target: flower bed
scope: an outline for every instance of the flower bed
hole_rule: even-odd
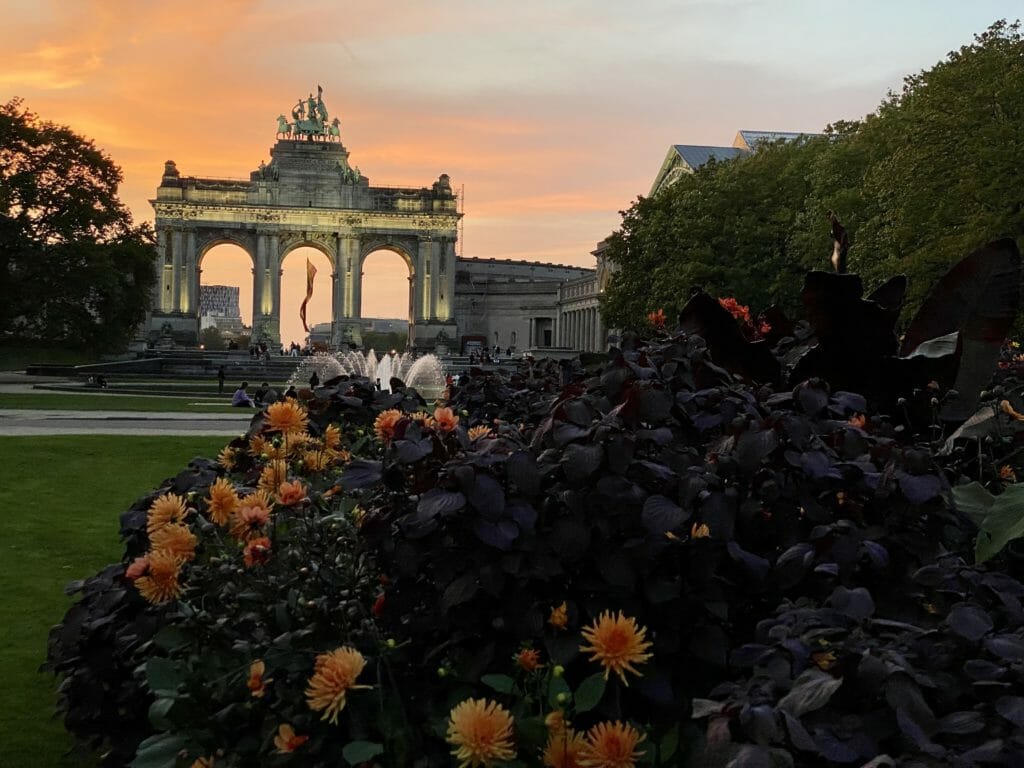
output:
[[[863,397],[815,379],[784,389],[741,381],[713,362],[701,338],[658,330],[645,342],[627,339],[599,371],[526,364],[513,374],[472,372],[444,407],[428,408],[413,390],[379,394],[364,380],[346,378],[266,411],[213,462],[197,462],[122,517],[126,558],[76,587],[82,596],[51,636],[50,663],[63,677],[61,706],[69,730],[108,753],[108,764],[141,766],[362,765],[681,766],[1024,764],[1024,592],[1011,551],[973,565],[977,532],[1015,485],[1002,467],[1020,470],[1017,381],[1002,381],[986,431],[976,434],[977,452],[915,420],[912,405],[883,414]],[[939,385],[918,395],[940,402],[948,393]]]

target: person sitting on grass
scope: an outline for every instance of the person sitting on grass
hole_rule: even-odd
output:
[[[243,381],[240,386],[233,395],[231,405],[234,407],[247,407],[251,408],[256,406],[247,392],[248,382]]]

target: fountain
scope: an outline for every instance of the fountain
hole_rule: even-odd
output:
[[[386,353],[379,358],[373,349],[365,353],[346,351],[333,354],[319,353],[304,359],[289,380],[289,384],[307,384],[312,373],[316,371],[319,380],[323,382],[340,375],[346,375],[364,377],[372,383],[378,383],[382,391],[390,392],[390,382],[392,377],[402,380],[408,387],[415,388],[428,401],[442,397],[446,384],[444,369],[436,355],[428,354],[417,358],[410,353]]]

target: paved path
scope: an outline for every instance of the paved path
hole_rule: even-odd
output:
[[[0,435],[10,436],[17,435],[29,436],[63,434],[159,435],[234,436],[245,432],[254,414],[253,410],[241,410],[237,413],[200,414],[188,413],[116,411],[0,409]]]

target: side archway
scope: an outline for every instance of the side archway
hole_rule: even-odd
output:
[[[251,338],[254,318],[254,258],[242,243],[232,239],[220,238],[203,243],[196,257],[196,309],[200,340],[209,343],[211,335],[220,342],[228,344],[232,341],[244,345]],[[216,329],[216,333],[210,332],[211,328]]]

